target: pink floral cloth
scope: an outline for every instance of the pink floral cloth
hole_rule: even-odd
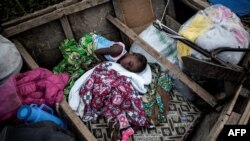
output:
[[[97,118],[97,116],[102,115],[109,119],[117,118],[118,116],[125,115],[124,123],[121,123],[120,119],[120,125],[124,124],[127,119],[131,123],[136,125],[143,126],[147,125],[145,113],[143,109],[142,102],[139,93],[133,88],[132,84],[127,77],[121,75],[114,70],[108,68],[108,63],[103,63],[96,67],[90,77],[82,87],[81,86],[80,95],[85,105],[84,108],[83,120],[89,120]],[[126,128],[121,126],[120,126],[122,128]]]

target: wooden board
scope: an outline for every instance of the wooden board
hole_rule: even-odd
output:
[[[241,88],[242,90],[242,85],[240,85],[237,90],[236,94],[235,95],[226,105],[220,115],[217,121],[211,130],[211,131],[206,138],[205,141],[216,141],[217,138],[221,132],[224,126],[228,121],[228,119],[229,119],[231,115],[237,99],[238,99],[238,98],[240,94]]]
[[[215,98],[212,96],[205,90],[197,84],[186,75],[178,68],[173,64],[168,61],[164,56],[163,58],[159,52],[158,52],[151,46],[146,42],[139,37],[136,33],[120,21],[120,20],[109,15],[107,18],[111,23],[112,23],[118,28],[132,40],[138,44],[139,45],[153,57],[160,63],[173,73],[178,78],[184,83],[198,95],[205,101],[213,107],[214,107],[218,106]],[[223,108],[219,106],[219,107],[216,108],[217,111],[219,111]]]
[[[74,38],[74,37],[70,24],[68,19],[67,16],[62,16],[64,17],[60,18],[60,21],[64,31],[66,38],[70,39],[68,38]]]
[[[29,69],[33,69],[39,67],[38,65],[31,56],[28,52],[22,45],[19,41],[14,39],[13,41],[21,55],[25,63],[28,65]]]
[[[22,43],[22,44],[27,50],[38,65],[44,67],[48,69],[52,69],[55,66],[60,62],[62,58],[62,54],[58,47],[59,47],[61,41],[63,41],[66,37],[60,22],[60,20],[56,20],[45,24],[35,28],[30,29],[29,31],[23,32],[15,36],[14,39],[16,39]]]
[[[17,25],[4,29],[3,34],[6,37],[10,37],[17,34],[28,30],[38,26],[49,22],[60,18],[66,15],[70,15],[70,14],[78,12],[91,7],[102,4],[110,1],[108,0],[86,0],[79,2],[66,7],[60,8],[54,11],[44,15],[40,16],[37,17],[21,23]]]
[[[241,118],[240,119],[239,124],[242,125],[247,125],[249,123],[250,117],[250,99],[248,99],[248,103],[243,113]]]
[[[241,116],[241,114],[234,112],[232,112],[226,124],[229,125],[237,125],[239,120]]]
[[[130,28],[131,28],[138,34],[146,28],[148,24],[155,20],[155,16],[154,14],[152,5],[151,0],[114,0],[112,1],[114,6],[116,17],[118,17],[118,19],[124,23]],[[130,41],[128,37],[126,37],[122,32],[121,35],[123,41],[127,46],[133,43]]]
[[[121,41],[121,39],[119,35],[119,31],[111,24],[107,21],[105,17],[111,13],[114,13],[113,7],[111,2],[107,2],[107,3],[99,5],[95,7],[87,9],[83,11],[72,14],[68,16],[72,30],[73,30],[73,34],[76,40],[82,37],[84,34],[95,31],[97,33],[109,39],[110,40],[117,41]]]
[[[68,6],[77,2],[79,1],[77,0],[66,0],[62,2],[61,3],[50,6],[44,9],[42,9],[33,13],[27,15],[13,20],[6,22],[2,24],[3,28],[8,28],[8,27],[16,25],[22,22],[24,22],[33,18],[49,13],[57,9],[56,8],[56,7],[61,6]]]
[[[153,21],[155,18],[152,6],[151,0],[114,0],[113,3],[115,5],[114,9],[115,7],[116,16],[124,23],[130,28],[136,28],[147,24]],[[140,32],[135,32],[138,33]]]

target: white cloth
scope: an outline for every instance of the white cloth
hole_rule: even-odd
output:
[[[173,64],[179,65],[178,64],[177,52],[176,47],[176,41],[168,36],[165,32],[162,32],[160,31],[151,24],[151,25],[146,28],[143,32],[139,34],[139,37],[149,44],[151,46],[158,52],[162,55],[162,57],[166,58]],[[157,63],[161,66],[161,70],[166,71],[166,69],[161,64],[139,45],[136,42],[131,45],[130,52],[140,53],[144,55],[149,63]]]

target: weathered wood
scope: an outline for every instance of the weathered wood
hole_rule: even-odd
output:
[[[69,23],[69,21],[67,17],[68,16],[62,16],[64,17],[60,18],[60,21],[62,25],[65,35],[67,38],[74,38],[74,37],[71,27]]]
[[[6,22],[2,24],[3,28],[7,28],[8,27],[13,26],[20,23],[31,19],[37,17],[51,12],[55,10],[56,10],[57,5],[58,6],[62,6],[61,5],[65,7],[66,6],[76,3],[79,0],[66,0],[58,4],[53,5],[41,10],[39,10],[33,13],[29,14],[25,16],[23,16],[19,18],[12,20],[8,22]]]
[[[249,124],[248,123],[250,119],[250,99],[248,99],[248,103],[243,113],[241,118],[240,119],[238,124],[243,125]]]
[[[233,100],[232,98],[229,103],[227,103],[220,115],[220,117],[219,117],[217,122],[215,124],[211,130],[211,131],[208,135],[205,140],[208,141],[216,141],[216,140],[218,136],[222,130],[224,126],[227,122],[229,118],[231,115],[233,108],[235,105],[237,99],[238,99],[240,92],[242,88],[242,86],[241,84],[238,88],[236,93],[234,97],[233,96]]]
[[[65,115],[68,119],[68,121],[70,121],[73,125],[73,127],[75,127],[78,133],[77,136],[81,137],[79,138],[83,138],[87,141],[97,141],[97,140],[94,136],[85,125],[80,119],[72,110],[69,106],[65,99],[60,103],[60,107],[65,114]]]
[[[76,40],[81,38],[84,34],[95,31],[97,33],[113,41],[121,41],[121,39],[119,35],[119,30],[114,27],[105,17],[111,13],[114,13],[113,7],[111,2],[107,2],[107,3],[100,5],[97,6],[93,8],[90,8],[86,10],[69,15],[68,18],[70,22],[71,27],[73,31],[73,34]]]
[[[119,0],[120,2],[121,9],[123,18],[124,18],[124,23],[130,28],[135,28],[141,26],[142,26],[151,22],[156,19],[154,14],[151,0],[135,0],[137,1],[131,0]]]
[[[213,111],[212,111],[208,113],[202,117],[201,122],[197,124],[192,132],[192,134],[193,134],[189,140],[192,141],[204,141],[204,138],[205,140],[208,134],[211,130],[218,119],[220,115],[220,113]]]
[[[237,89],[237,90],[233,98],[230,102],[229,106],[224,109],[227,109],[226,113],[224,114],[231,115],[232,112],[236,102],[240,94],[242,87],[242,85],[240,85]]]
[[[85,0],[80,2],[66,7],[60,8],[50,13],[40,16],[19,24],[18,25],[7,28],[3,31],[3,35],[6,37],[9,37],[28,30],[38,26],[49,22],[60,18],[66,15],[70,15],[70,14],[74,13],[87,9],[91,7],[105,3],[111,0]]]
[[[30,55],[28,52],[19,41],[14,39],[13,41],[21,55],[23,59],[26,63],[28,65],[29,69],[33,69],[39,67],[38,65]]]
[[[208,2],[206,1],[208,0],[204,1],[206,0],[193,0],[193,2],[195,2],[201,6],[203,7],[203,9],[210,6]]]
[[[116,17],[123,22],[124,22],[124,15],[122,13],[121,4],[120,6],[119,0],[112,0],[112,2],[114,9]],[[124,33],[120,32],[121,38],[123,42],[126,46],[130,46],[131,44],[129,39]]]
[[[111,2],[113,2],[115,13],[119,20],[126,24],[127,26],[133,30],[138,34],[150,23],[155,19],[155,17],[153,9],[151,0],[114,0]],[[128,37],[121,33],[121,36],[123,41],[127,46],[133,43],[129,40]]]
[[[226,124],[229,125],[234,125],[238,124],[239,119],[240,121],[241,114],[234,112],[232,112]]]
[[[60,18],[60,22],[63,28],[63,30],[65,34],[66,38],[74,38],[74,37],[70,24],[68,19],[67,16],[62,16],[64,17]],[[61,5],[57,6],[57,9],[64,8],[62,7],[64,6]]]
[[[216,99],[212,96],[205,90],[197,84],[186,75],[178,68],[173,64],[171,63],[164,57],[146,42],[143,40],[134,32],[124,24],[118,19],[113,17],[109,15],[107,18],[107,19],[111,22],[117,27],[131,39],[139,45],[145,50],[152,56],[160,63],[164,66],[174,74],[183,82],[196,93],[205,101],[213,107],[217,106],[217,104]],[[221,109],[217,109],[218,111]]]

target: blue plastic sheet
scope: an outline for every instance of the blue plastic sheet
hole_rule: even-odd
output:
[[[229,8],[235,13],[239,16],[244,16],[250,13],[250,0],[210,0],[208,1],[214,5],[215,4],[221,4]]]

